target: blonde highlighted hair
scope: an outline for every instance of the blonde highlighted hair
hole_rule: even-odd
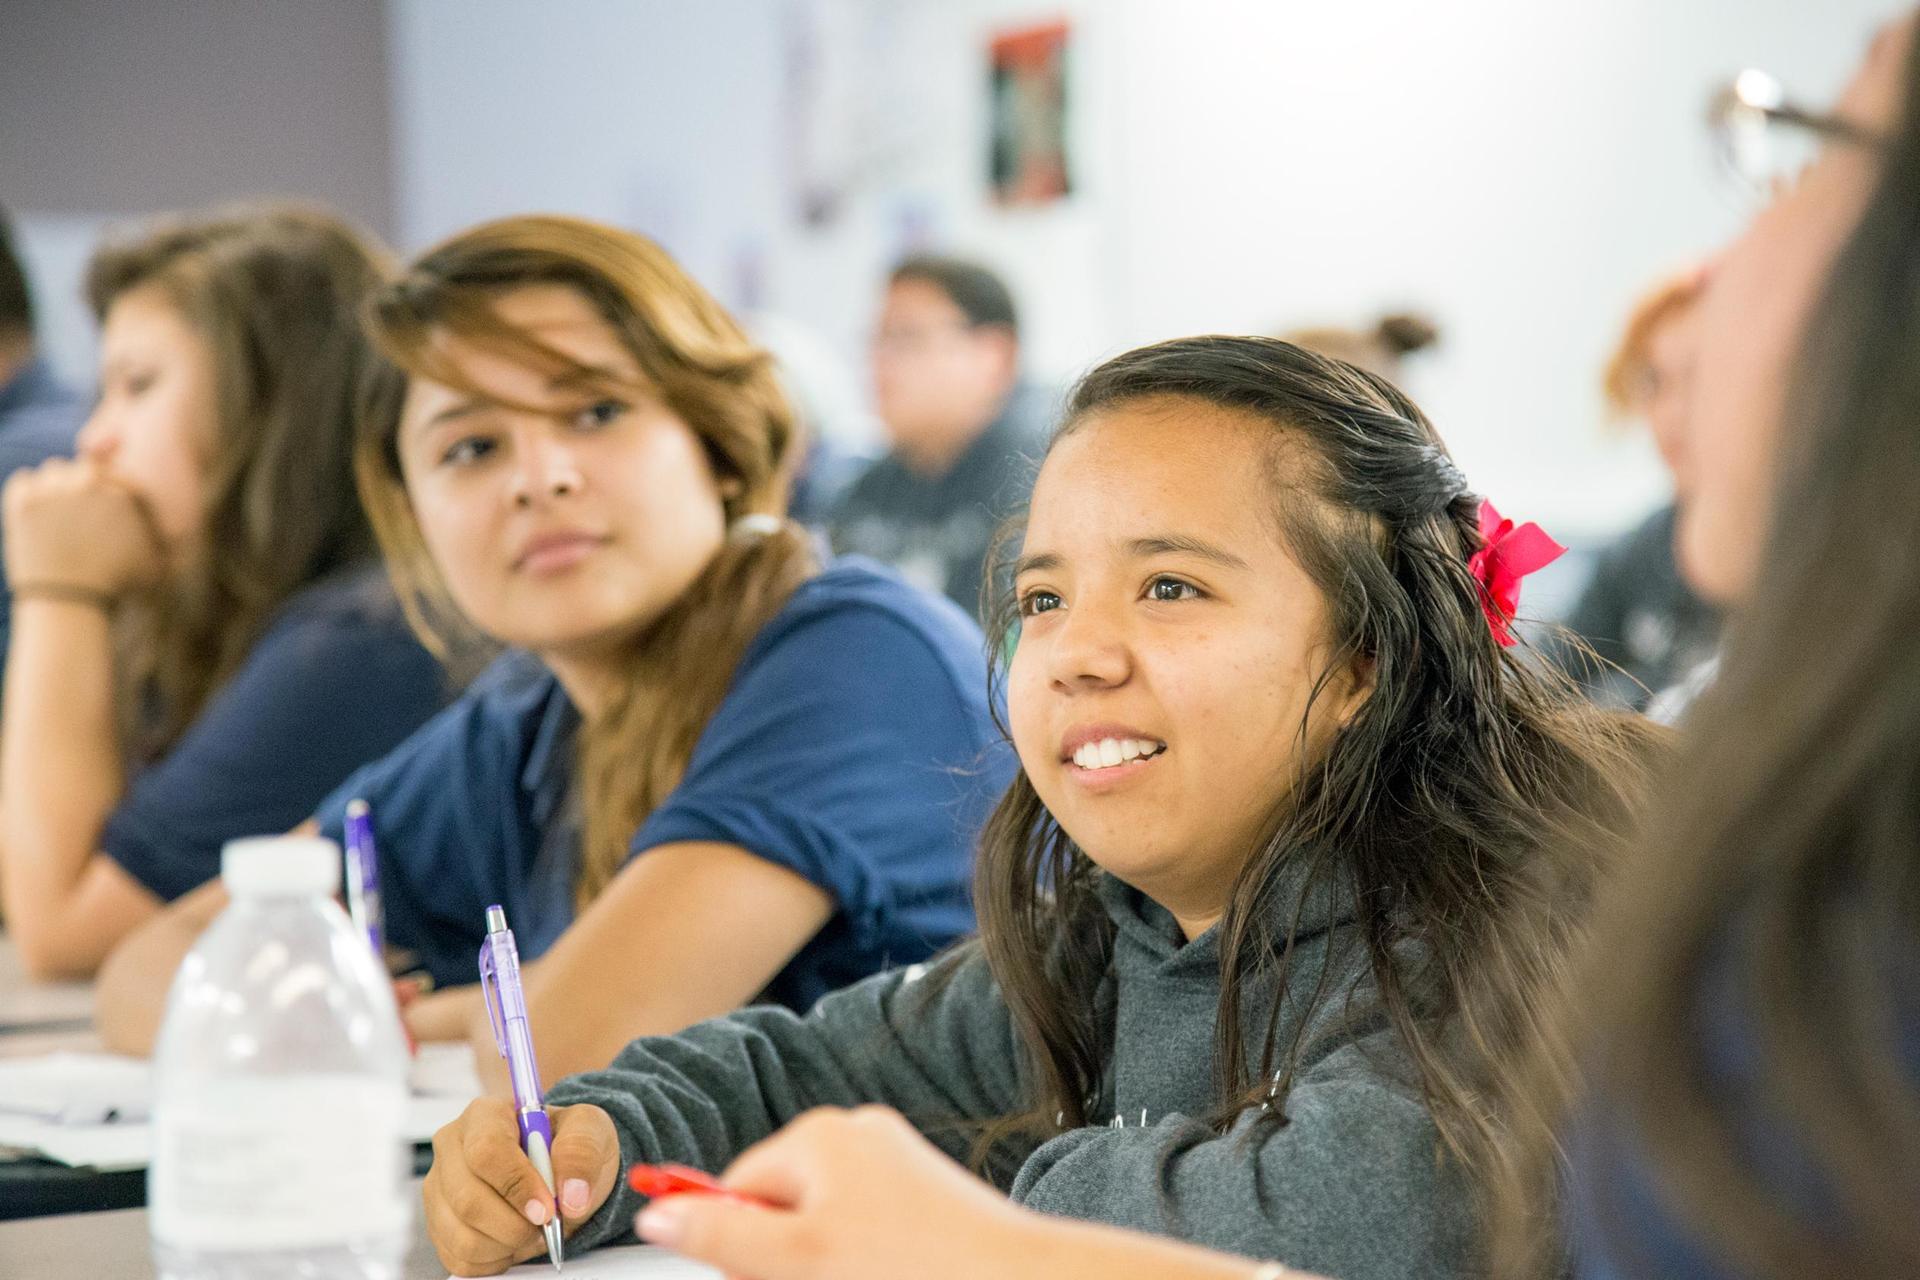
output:
[[[1652,371],[1651,352],[1653,338],[1665,325],[1681,316],[1697,302],[1705,280],[1705,269],[1696,265],[1663,278],[1636,300],[1618,342],[1605,367],[1601,384],[1608,413],[1615,421],[1636,416],[1647,398],[1647,381]]]
[[[354,452],[355,476],[403,606],[425,645],[442,658],[457,658],[476,638],[431,559],[406,491],[396,437],[409,378],[476,390],[435,339],[450,336],[609,393],[655,396],[694,432],[719,480],[728,525],[747,515],[783,516],[797,428],[768,355],[752,343],[726,311],[658,246],[638,234],[571,217],[523,216],[482,224],[431,249],[374,296],[367,317],[372,341],[388,361],[367,380]],[[819,565],[805,531],[783,521],[775,529],[730,538],[687,591],[633,641],[620,689],[607,707],[583,725],[577,746],[584,829],[574,896],[582,907],[603,889],[623,863],[632,833],[679,782],[699,736],[722,700],[746,646]],[[641,371],[641,386],[622,385],[500,319],[494,304],[503,293],[536,284],[566,286],[588,301],[626,347]]]

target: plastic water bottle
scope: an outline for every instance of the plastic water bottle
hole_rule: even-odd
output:
[[[324,1280],[396,1280],[409,1242],[408,1148],[404,1142],[407,1058],[390,982],[333,897],[340,884],[341,851],[328,839],[288,837],[234,841],[223,852],[222,881],[232,901],[191,950],[172,986],[155,1056],[153,1158],[148,1177],[149,1215],[158,1270],[163,1280],[231,1280],[268,1276]]]

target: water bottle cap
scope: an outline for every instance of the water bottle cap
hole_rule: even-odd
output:
[[[340,890],[342,854],[335,841],[315,836],[246,837],[228,842],[223,848],[221,879],[228,892],[235,897],[288,896],[332,896]]]

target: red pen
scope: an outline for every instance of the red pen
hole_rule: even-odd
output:
[[[628,1183],[634,1191],[655,1199],[681,1194],[715,1195],[744,1204],[766,1206],[767,1202],[726,1188],[711,1176],[697,1169],[677,1164],[653,1165],[636,1163],[628,1170]]]

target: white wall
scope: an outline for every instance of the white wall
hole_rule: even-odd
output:
[[[1067,378],[1098,349],[1117,299],[1094,247],[1103,201],[1035,213],[997,213],[984,207],[985,35],[999,13],[1021,21],[1035,13],[1032,3],[921,0],[577,0],[561,9],[532,0],[392,0],[398,235],[412,249],[482,218],[532,209],[559,209],[633,226],[658,238],[728,303],[745,309],[768,307],[817,329],[857,366],[884,270],[907,246],[927,239],[983,255],[1020,284],[1035,364],[1048,377]],[[861,175],[840,216],[823,227],[802,225],[795,188],[801,124],[794,109],[795,45],[812,40],[830,101],[812,133],[830,168],[851,167]],[[1108,23],[1090,19],[1084,44],[1107,64]],[[1084,109],[1079,139],[1086,149],[1106,143]]]
[[[393,0],[390,11],[399,239],[413,249],[483,218],[532,210],[564,211],[633,225],[673,244],[687,265],[709,278],[728,263],[730,245],[763,229],[777,204],[772,184],[778,143],[778,5],[750,0],[687,4],[664,0],[571,0],[563,6],[533,0]]]
[[[76,388],[93,385],[97,360],[94,324],[82,293],[87,261],[102,235],[108,231],[111,221],[104,217],[47,215],[30,213],[16,215],[15,240],[32,292],[39,352],[59,376]]]
[[[1479,487],[1510,509],[1579,535],[1618,525],[1658,499],[1662,479],[1643,443],[1602,434],[1595,387],[1599,362],[1632,295],[1655,275],[1710,248],[1739,224],[1704,142],[1703,107],[1711,85],[1741,65],[1764,65],[1814,101],[1831,95],[1894,0],[1600,0],[1546,4],[1533,0],[1179,0],[571,0],[391,0],[399,236],[409,248],[482,217],[531,208],[565,208],[652,231],[730,303],[774,309],[814,326],[857,363],[879,274],[899,249],[921,237],[984,257],[1009,272],[1023,296],[1034,368],[1060,379],[1125,346],[1181,333],[1370,319],[1380,308],[1414,303],[1441,318],[1446,344],[1409,377]],[[985,202],[985,37],[997,24],[1072,16],[1079,194],[1051,210],[1002,212]],[[794,49],[810,38],[829,101],[819,128],[864,177],[834,224],[803,227],[792,191],[796,149],[808,135],[793,108]]]
[[[1171,6],[1142,0],[1129,6],[1125,168],[1118,182],[1130,202],[1123,342],[1204,328],[1246,329],[1340,318],[1361,322],[1383,307],[1415,302],[1441,319],[1446,343],[1410,379],[1477,485],[1509,509],[1551,516],[1568,533],[1602,529],[1653,502],[1665,486],[1647,448],[1601,432],[1596,371],[1633,296],[1652,278],[1723,240],[1739,223],[1739,210],[1716,171],[1701,123],[1710,86],[1743,65],[1763,65],[1818,102],[1841,83],[1879,17],[1901,6],[1883,0],[1627,0],[1542,4],[1535,0],[1258,4],[1197,0]]]

